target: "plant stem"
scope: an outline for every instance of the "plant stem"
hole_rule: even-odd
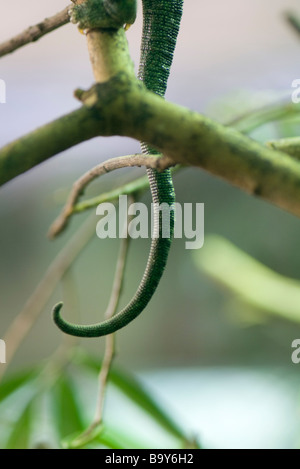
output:
[[[95,439],[95,430],[102,425],[104,403],[108,380],[109,373],[115,356],[115,342],[116,334],[111,334],[106,336],[105,341],[105,350],[104,357],[99,375],[99,390],[95,415],[93,421],[86,431],[72,442],[72,447],[80,447],[87,444]],[[123,236],[121,240],[120,248],[110,300],[106,311],[104,315],[105,320],[113,317],[117,310],[122,292],[127,257],[130,240],[129,236]],[[129,220],[125,220],[124,233],[128,233],[128,224]],[[134,202],[132,196],[128,202],[130,203]]]

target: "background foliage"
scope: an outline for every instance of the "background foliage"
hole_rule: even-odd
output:
[[[292,447],[297,446],[299,425],[295,417],[298,407],[297,367],[291,363],[291,342],[300,335],[299,326],[283,317],[267,316],[234,298],[209,279],[195,262],[196,253],[185,251],[184,240],[175,240],[167,270],[157,294],[142,316],[118,335],[117,365],[139,375],[173,417],[180,423],[180,437],[171,425],[166,431],[166,444],[181,445],[183,435],[193,441],[193,434],[200,435],[207,445],[223,447],[251,446]],[[290,101],[292,80],[299,77],[298,67],[299,39],[284,20],[282,13],[287,7],[297,11],[298,1],[227,1],[186,2],[184,18],[167,95],[168,99],[214,117],[223,122],[264,106]],[[61,335],[52,324],[49,312],[53,303],[63,295],[70,307],[78,302],[86,311],[85,320],[93,320],[95,307],[99,312],[105,309],[113,274],[116,248],[115,241],[100,242],[96,237],[85,250],[49,303],[11,366],[12,372],[32,368],[1,387],[1,446],[25,447],[47,441],[54,445],[87,425],[91,412],[77,395],[86,379],[86,373],[95,374],[90,364],[75,361],[76,372],[68,367],[57,375],[50,369],[52,397],[43,391],[44,371],[37,379],[38,369],[50,366],[49,358],[61,342]],[[0,254],[1,314],[0,337],[21,308],[52,259],[83,220],[81,215],[62,238],[51,244],[45,237],[48,227],[56,215],[74,178],[98,162],[109,157],[136,152],[139,144],[128,139],[111,138],[92,141],[68,151],[24,175],[1,189],[0,212]],[[8,87],[8,103],[0,106],[1,145],[39,125],[77,106],[72,97],[72,89],[89,86],[93,82],[84,40],[72,26],[68,25],[37,43],[1,60],[0,78],[5,79]],[[282,275],[299,279],[298,233],[300,220],[268,204],[248,196],[201,171],[188,169],[174,177],[178,202],[205,202],[205,234],[217,233]],[[1,41],[65,6],[63,1],[31,0],[25,5],[13,0],[5,7]],[[144,267],[148,251],[148,242],[136,241],[131,245],[123,303],[130,297]],[[260,141],[298,134],[299,120],[291,117],[254,128],[250,135]],[[126,446],[152,445],[149,420],[144,441],[138,441],[134,429],[131,442],[125,439],[121,428],[109,428],[102,444]],[[137,172],[133,171],[101,180],[91,188],[87,195],[96,194],[131,179]],[[127,35],[137,65],[140,30],[140,20]],[[264,427],[264,440],[258,441],[257,434],[262,422],[261,405],[270,402],[270,413],[262,416],[269,422],[273,413],[273,426]],[[97,357],[102,357],[103,341],[82,341],[83,347]],[[36,415],[45,415],[47,438],[38,441],[31,435],[40,434]],[[129,406],[132,425],[140,420]],[[68,428],[64,428],[65,416],[73,415]],[[58,414],[55,428],[48,417]],[[61,404],[69,401],[69,406],[61,413]],[[159,417],[159,428],[167,426]],[[150,202],[147,194],[142,200]],[[15,17],[16,7],[21,14]],[[232,387],[226,388],[229,379]]]

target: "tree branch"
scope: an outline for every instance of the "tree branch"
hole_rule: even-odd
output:
[[[51,32],[68,23],[70,20],[68,12],[70,6],[65,8],[65,9],[51,17],[47,18],[43,21],[35,25],[28,28],[21,33],[10,39],[0,44],[0,57],[2,57],[10,53],[11,53],[25,45],[36,41],[45,35]]]
[[[78,90],[75,95],[84,103],[81,108],[23,137],[0,150],[0,185],[54,155],[81,142],[100,135],[105,136],[119,135],[131,137],[137,140],[146,142],[170,158],[174,164],[190,165],[200,167],[250,193],[261,197],[300,217],[300,164],[286,154],[269,149],[234,130],[187,109],[168,102],[146,90],[142,83],[134,77],[133,67],[129,54],[125,32],[121,29],[117,31],[90,31],[87,36],[94,42],[92,50],[101,55],[101,59],[92,60],[95,75],[99,81],[105,80],[86,92]],[[103,65],[105,72],[104,77],[100,69]],[[107,82],[104,78],[112,76]]]
[[[258,109],[250,111],[229,121],[224,123],[224,125],[233,127],[242,133],[247,134],[251,132],[255,129],[263,125],[273,121],[279,121],[294,115],[298,115],[300,111],[296,105],[291,106],[290,103],[281,103],[266,107],[259,107]],[[121,195],[126,195],[138,192],[143,191],[149,187],[149,181],[147,175],[133,180],[112,190],[75,204],[72,209],[72,214],[80,213],[95,207],[104,202],[111,200],[116,200]],[[276,150],[282,151],[300,160],[300,141],[294,138],[292,139],[286,139],[277,141],[267,142],[267,146]],[[183,168],[178,164],[176,168],[172,168],[172,172],[174,173]]]
[[[77,180],[74,184],[67,201],[61,213],[51,226],[48,235],[51,239],[60,234],[66,226],[69,219],[74,211],[74,207],[80,195],[81,195],[88,184],[98,177],[120,168],[137,166],[139,167],[144,166],[162,171],[168,167],[172,166],[172,162],[168,158],[157,155],[150,155],[137,154],[126,156],[113,158],[102,163],[91,169]]]
[[[201,167],[250,193],[261,197],[300,217],[300,164],[287,155],[267,148],[243,135],[235,130],[221,125],[195,112],[168,102],[146,90],[140,82],[129,77],[124,73],[119,73],[109,81],[95,86],[87,92],[76,92],[85,104],[82,108],[43,127],[0,150],[0,179],[2,183],[12,177],[57,153],[80,142],[99,135],[117,135],[128,136],[148,143],[170,158],[174,163]]]

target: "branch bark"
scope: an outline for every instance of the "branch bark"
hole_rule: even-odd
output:
[[[95,75],[100,82],[87,91],[78,90],[75,95],[84,103],[81,108],[23,137],[0,150],[0,184],[4,183],[54,155],[79,143],[97,136],[109,136],[118,135],[131,137],[137,140],[146,142],[171,159],[174,164],[190,165],[202,168],[251,194],[259,196],[300,217],[300,163],[294,160],[286,154],[266,147],[252,140],[233,129],[224,126],[202,115],[166,101],[145,89],[142,83],[134,77],[133,65],[129,55],[126,37],[123,30],[113,31],[94,31],[88,32],[93,43],[92,54],[101,54],[101,60],[92,60]],[[101,73],[101,66],[107,71],[104,77]],[[105,82],[107,75],[111,75],[110,79]]]
[[[174,164],[190,165],[202,168],[251,194],[259,196],[300,217],[300,164],[286,154],[268,148],[252,140],[233,129],[221,125],[195,112],[168,102],[146,90],[140,82],[122,71],[107,82],[96,85],[89,91],[76,93],[85,104],[80,109],[39,129],[2,149],[0,153],[0,183],[4,182],[57,153],[78,143],[99,135],[115,135],[128,136],[148,143],[170,158]]]
[[[93,168],[83,175],[74,183],[67,201],[61,213],[51,226],[48,234],[49,238],[53,238],[62,232],[66,226],[70,217],[74,211],[74,207],[78,199],[83,192],[87,185],[100,176],[121,168],[138,166],[139,167],[144,166],[162,171],[172,165],[172,162],[167,158],[160,155],[150,155],[136,154],[127,156],[113,158],[102,163]]]
[[[51,32],[68,23],[70,20],[68,13],[70,7],[66,7],[65,9],[51,17],[47,18],[43,21],[35,25],[28,28],[21,33],[10,39],[1,44],[0,45],[0,58],[6,55],[15,51],[25,45],[36,41],[45,35]]]

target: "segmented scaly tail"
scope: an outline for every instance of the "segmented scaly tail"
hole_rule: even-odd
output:
[[[158,204],[166,203],[172,208],[175,202],[175,195],[170,170],[159,173],[155,170],[149,169],[147,172],[153,201],[155,209],[154,214],[154,232],[160,233],[158,237],[152,239],[150,251],[145,271],[139,286],[134,296],[127,306],[112,318],[94,325],[74,325],[65,321],[60,315],[61,303],[55,306],[53,312],[54,320],[60,329],[66,333],[81,337],[98,337],[112,333],[125,326],[139,315],[146,307],[153,295],[158,285],[166,265],[174,228],[174,210],[170,210],[170,237],[163,237],[162,214],[158,210]],[[183,0],[143,0],[143,15],[144,19],[141,52],[141,61],[139,71],[139,77],[148,89],[163,97],[165,93],[180,25],[183,4]],[[142,144],[142,152],[156,154],[146,144]]]

